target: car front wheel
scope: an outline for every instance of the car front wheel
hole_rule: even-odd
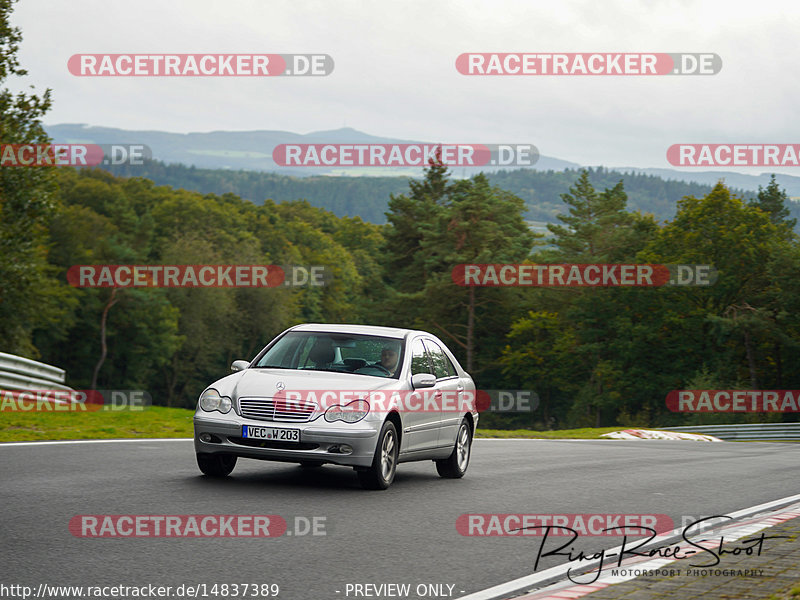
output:
[[[204,474],[210,477],[220,478],[228,476],[233,470],[237,462],[237,457],[232,455],[220,454],[205,454],[197,453],[197,462],[200,469]]]
[[[463,477],[468,467],[471,453],[472,433],[470,425],[466,419],[462,419],[458,432],[453,450],[450,456],[446,459],[435,461],[438,474],[442,477],[447,478],[459,478]]]
[[[379,490],[387,489],[391,484],[395,476],[399,447],[396,429],[392,421],[386,421],[380,432],[374,458],[371,466],[366,469],[357,471],[361,485],[366,489]]]

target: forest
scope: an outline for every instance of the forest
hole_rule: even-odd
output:
[[[408,181],[406,192],[389,195],[385,225],[372,224],[357,217],[339,217],[304,200],[256,205],[233,194],[205,194],[156,185],[148,179],[118,177],[100,169],[4,169],[0,325],[4,350],[65,367],[71,387],[146,390],[158,405],[192,407],[207,383],[225,374],[232,360],[253,357],[274,335],[294,324],[304,322],[362,323],[426,329],[449,344],[481,389],[535,390],[542,402],[533,413],[486,414],[484,423],[496,427],[554,428],[614,425],[665,426],[685,423],[785,418],[780,415],[694,415],[669,412],[664,398],[677,389],[792,389],[800,386],[800,289],[800,249],[785,194],[774,181],[751,199],[740,198],[721,183],[703,195],[680,198],[674,219],[665,222],[629,207],[624,181],[596,190],[587,171],[580,172],[561,197],[562,209],[545,236],[532,232],[525,219],[525,201],[482,176],[453,180],[445,166],[430,165],[422,179]],[[581,263],[711,264],[720,276],[710,287],[599,288],[465,287],[452,283],[453,266],[466,263],[523,263]],[[332,276],[325,286],[289,288],[75,288],[66,282],[69,267],[82,264],[284,264],[325,266]],[[107,353],[101,360],[101,324],[105,311]]]
[[[703,422],[796,419],[798,414],[678,414],[667,409],[667,394],[680,389],[800,389],[800,241],[795,231],[798,208],[774,179],[755,194],[742,194],[720,182],[712,187],[598,169],[535,172],[523,170],[459,177],[433,162],[419,178],[313,177],[301,179],[265,173],[227,172],[151,162],[128,172],[54,167],[0,167],[0,350],[64,367],[70,387],[146,391],[158,405],[191,408],[207,384],[227,373],[233,359],[249,359],[283,329],[301,322],[358,323],[424,329],[442,338],[472,375],[479,389],[533,390],[542,401],[534,412],[488,413],[482,422],[493,427],[558,428],[611,425],[665,426]],[[455,284],[452,275],[456,265],[493,263],[705,264],[715,267],[718,279],[707,287],[467,287]],[[66,273],[76,265],[182,265],[323,265],[328,277],[324,286],[261,288],[80,288],[69,284]],[[5,144],[49,144],[42,120],[52,105],[51,90],[14,92],[0,86],[0,139]],[[0,85],[26,74],[16,56],[22,32],[8,24],[9,4],[0,4]]]
[[[385,223],[390,195],[403,193],[408,187],[409,177],[363,176],[309,176],[299,177],[253,170],[207,169],[146,159],[140,164],[107,165],[103,167],[115,175],[147,178],[160,185],[214,194],[232,193],[259,204],[268,198],[277,202],[304,199],[339,216],[360,216],[363,220],[379,224]],[[687,195],[699,196],[709,192],[713,186],[676,180],[669,180],[656,176],[597,167],[587,169],[591,183],[598,188],[611,187],[624,178],[630,208],[654,215],[661,220],[674,218],[677,199]],[[531,221],[554,223],[563,206],[561,196],[581,173],[576,169],[551,170],[516,169],[487,173],[490,182],[521,197],[525,203],[524,219]],[[800,216],[800,204],[792,202],[789,207],[794,217]],[[731,190],[743,197],[750,198],[754,193]],[[456,169],[453,175],[462,178],[461,169]]]

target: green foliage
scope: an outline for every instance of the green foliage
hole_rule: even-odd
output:
[[[154,186],[149,180],[116,178],[105,171],[64,169],[57,171],[54,210],[43,235],[49,250],[47,269],[63,283],[69,266],[85,264],[268,264],[327,267],[333,278],[323,287],[280,288],[158,289],[120,289],[107,317],[108,356],[99,371],[99,389],[146,389],[157,404],[191,407],[207,383],[227,373],[228,364],[238,358],[251,358],[274,336],[292,324],[305,321],[370,322],[369,305],[360,298],[381,302],[378,256],[383,239],[380,227],[354,218],[341,219],[305,202],[256,206],[231,194],[216,196]],[[88,387],[100,355],[100,318],[111,290],[74,288],[60,284],[62,312],[32,332],[37,357],[67,369],[72,386]],[[33,304],[46,307],[44,297]]]
[[[433,331],[449,342],[467,370],[474,374],[494,368],[501,340],[492,333],[507,327],[517,291],[505,289],[479,289],[454,285],[452,275],[454,267],[461,264],[504,262],[521,262],[528,256],[537,236],[531,232],[522,217],[524,206],[522,200],[506,191],[491,186],[487,177],[480,174],[468,180],[449,181],[446,167],[433,164],[426,170],[423,182],[411,182],[409,195],[392,196],[383,262],[390,291],[383,317],[402,325]]]
[[[225,374],[232,359],[252,357],[266,342],[290,324],[307,321],[368,323],[428,329],[445,339],[482,389],[527,389],[540,395],[540,407],[533,413],[483,415],[487,426],[539,428],[610,425],[650,426],[717,421],[722,418],[669,414],[663,401],[670,390],[695,386],[792,388],[800,382],[800,248],[779,206],[741,200],[720,184],[701,197],[683,197],[675,218],[662,226],[650,216],[628,211],[626,190],[619,180],[598,193],[587,170],[562,197],[567,208],[548,245],[530,253],[539,241],[523,220],[524,204],[519,197],[497,187],[483,174],[467,180],[451,180],[446,169],[434,165],[404,193],[389,198],[388,225],[376,225],[355,217],[338,217],[303,200],[256,205],[231,194],[215,195],[170,189],[139,178],[121,179],[101,170],[58,170],[48,218],[41,226],[42,269],[58,284],[29,304],[42,309],[42,324],[30,326],[30,353],[67,369],[73,386],[88,386],[99,357],[100,316],[109,299],[108,289],[77,289],[63,285],[68,267],[81,264],[245,264],[326,265],[334,276],[327,286],[290,289],[120,289],[107,321],[108,355],[100,370],[98,388],[148,389],[157,404],[190,407],[207,383]],[[713,264],[719,272],[718,282],[707,288],[556,289],[459,287],[452,282],[455,264],[520,262],[530,259],[537,262],[626,262]]]
[[[407,177],[322,176],[300,177],[260,171],[197,168],[179,164],[166,164],[159,161],[145,160],[143,165],[111,165],[104,167],[117,176],[147,178],[161,185],[219,195],[231,193],[259,204],[269,198],[278,203],[302,198],[339,216],[359,216],[365,221],[384,224],[391,197],[405,193],[417,175],[412,169]],[[685,195],[701,196],[709,192],[712,186],[675,180],[666,180],[658,176],[622,172],[599,167],[586,169],[591,182],[597,189],[612,188],[623,178],[630,208],[663,220],[674,218],[677,200]],[[525,220],[554,224],[564,208],[561,196],[574,182],[581,172],[569,169],[565,171],[518,169],[509,171],[499,171],[486,174],[492,184],[521,197],[525,204]],[[800,202],[789,204],[793,216],[800,216]]]
[[[72,385],[87,387],[100,354],[100,316],[109,299],[109,289],[78,289],[64,285],[68,267],[83,264],[245,264],[326,265],[334,276],[325,287],[265,289],[122,289],[107,316],[108,355],[99,372],[99,388],[147,389],[158,404],[190,407],[207,383],[225,374],[232,359],[251,357],[276,334],[297,322],[354,322],[428,329],[445,339],[482,389],[527,389],[540,395],[540,407],[532,414],[485,414],[482,422],[493,427],[555,428],[604,425],[651,426],[720,421],[721,417],[669,414],[663,401],[670,390],[702,386],[722,388],[797,388],[800,378],[800,247],[785,222],[755,203],[742,201],[721,184],[703,196],[682,198],[676,218],[661,226],[650,216],[627,210],[626,191],[619,181],[597,193],[588,172],[580,175],[563,200],[568,208],[549,245],[529,254],[539,241],[523,221],[523,201],[480,175],[468,180],[450,180],[447,170],[433,165],[407,192],[390,198],[389,224],[378,226],[356,217],[339,217],[301,201],[255,205],[230,194],[219,196],[160,187],[145,179],[120,179],[100,170],[61,169],[55,175],[50,215],[42,226],[43,269],[58,284],[28,304],[44,309],[41,325],[30,327],[31,354],[67,369]],[[708,288],[476,288],[453,285],[452,268],[461,263],[523,262],[529,258],[537,262],[625,262],[713,264],[719,272],[719,280]],[[754,420],[759,416],[727,416],[726,420]]]
[[[54,278],[47,262],[46,227],[54,207],[53,194],[53,168],[0,167],[0,338],[4,351],[20,352],[35,356],[38,352],[32,342],[32,332],[40,324],[60,320],[70,299],[63,288]],[[40,120],[51,106],[50,89],[40,95],[23,93],[13,94],[3,87],[10,78],[28,74],[20,65],[16,55],[22,38],[20,30],[10,24],[13,0],[0,0],[0,144],[30,144],[49,142]],[[43,301],[34,304],[29,299],[40,294]]]
[[[96,370],[99,389],[147,389],[156,404],[191,408],[205,385],[227,373],[231,360],[251,357],[284,328],[300,322],[348,322],[428,329],[443,338],[473,375],[479,389],[520,389],[537,391],[541,404],[534,414],[487,414],[481,422],[498,427],[664,426],[691,423],[795,419],[797,415],[683,415],[667,412],[664,399],[670,390],[701,388],[800,389],[800,241],[794,231],[800,210],[773,179],[751,199],[734,193],[721,182],[713,187],[603,169],[552,171],[514,170],[453,180],[445,167],[432,163],[420,181],[403,177],[290,177],[270,173],[203,169],[146,161],[145,165],[89,169],[0,167],[0,337],[3,349],[64,367],[74,388],[90,386]],[[452,270],[458,264],[529,262],[713,264],[719,279],[708,287],[536,289],[454,286]],[[323,265],[331,276],[324,286],[214,289],[78,289],[65,284],[69,267],[85,264],[207,264]],[[4,87],[9,79],[27,74],[16,59],[22,33],[9,23],[13,0],[0,0],[0,143],[48,143],[41,119],[51,106],[50,92],[13,94]],[[545,222],[552,237],[543,243],[530,229],[530,220]],[[104,315],[106,354],[101,356],[101,319]]]
[[[769,211],[757,202],[746,203],[720,184],[701,198],[683,197],[675,219],[660,227],[650,218],[625,211],[621,185],[597,194],[586,172],[563,198],[570,209],[561,226],[552,227],[553,245],[533,257],[537,262],[631,262],[665,264],[711,264],[720,272],[716,284],[706,287],[678,288],[546,289],[529,291],[530,313],[512,324],[501,360],[509,387],[517,383],[533,386],[554,410],[558,427],[621,423],[641,426],[676,425],[688,422],[728,422],[782,418],[762,415],[705,417],[668,413],[664,400],[669,391],[679,389],[794,389],[800,383],[798,365],[797,283],[800,279],[800,250],[777,201]],[[784,197],[771,188],[770,198]],[[536,424],[553,425],[551,417]]]
[[[797,219],[790,219],[791,212],[788,203],[788,196],[784,190],[780,188],[773,173],[766,189],[759,186],[759,191],[755,200],[751,201],[751,205],[757,207],[770,215],[771,221],[775,224],[782,224],[786,225],[788,231],[793,230],[797,223]]]

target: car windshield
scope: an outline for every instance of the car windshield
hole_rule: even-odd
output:
[[[325,332],[289,332],[281,338],[260,357],[254,366],[258,368],[272,368],[340,372],[391,378],[398,378],[403,356],[403,339],[376,336]]]

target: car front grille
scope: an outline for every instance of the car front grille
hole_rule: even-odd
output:
[[[240,416],[256,420],[280,422],[291,422],[295,423],[308,422],[311,418],[316,408],[316,403],[300,400],[288,400],[284,398],[239,398]]]

